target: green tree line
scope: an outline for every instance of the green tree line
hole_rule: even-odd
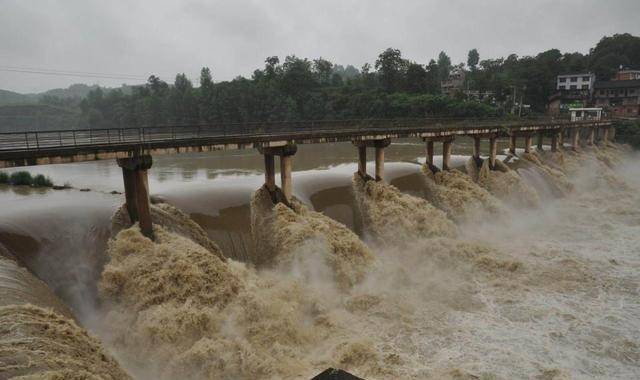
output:
[[[201,70],[199,81],[196,86],[183,74],[177,74],[171,85],[156,76],[151,76],[145,86],[135,87],[129,96],[118,90],[105,91],[101,89],[94,90],[80,104],[85,124],[92,127],[156,125],[163,124],[236,122],[269,121],[442,116],[478,117],[497,115],[497,110],[489,105],[461,98],[451,99],[440,94],[440,75],[430,77],[423,66],[403,60],[398,50],[389,49],[380,54],[375,63],[375,71],[367,63],[359,70],[350,65],[345,68],[321,58],[313,60],[289,56],[282,61],[277,57],[268,57],[263,68],[255,70],[251,78],[239,77],[230,81],[214,82],[211,70],[206,67]]]
[[[518,57],[514,54],[499,59],[482,59],[477,49],[470,49],[466,62],[454,64],[445,52],[423,64],[404,58],[400,50],[389,48],[380,53],[372,64],[367,63],[358,69],[352,66],[343,67],[321,58],[311,60],[294,56],[266,58],[263,67],[255,70],[250,78],[238,77],[229,81],[214,81],[214,71],[203,67],[197,82],[193,84],[185,74],[178,74],[171,83],[152,75],[145,85],[109,90],[98,88],[91,91],[78,105],[80,110],[77,127],[132,127],[145,125],[331,119],[421,117],[483,117],[504,115],[520,97],[538,113],[544,112],[548,97],[555,92],[555,77],[563,73],[594,72],[600,81],[609,79],[620,65],[640,68],[640,38],[626,33],[602,38],[588,54],[566,53],[553,49],[531,56]],[[466,74],[464,88],[490,94],[481,101],[460,92],[448,97],[441,93],[441,83],[454,70],[464,70]],[[42,102],[61,105],[55,98],[47,97]]]

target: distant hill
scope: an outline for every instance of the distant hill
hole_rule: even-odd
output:
[[[25,104],[34,102],[35,100],[31,98],[31,95],[20,94],[15,92],[0,89],[0,105],[8,105]]]
[[[57,88],[59,89],[52,89],[42,93],[36,94],[31,94],[37,98],[44,96],[50,96],[62,98],[77,98],[81,99],[86,97],[89,92],[99,87],[98,85],[75,84],[65,89]]]
[[[15,104],[13,105],[4,105],[0,106],[0,132],[15,132],[41,130],[62,129],[68,129],[77,128],[80,116],[79,109],[43,104]]]
[[[0,106],[11,105],[35,104],[45,97],[64,99],[76,99],[80,100],[85,98],[89,93],[89,92],[98,88],[98,85],[75,84],[65,88],[60,88],[48,90],[44,92],[38,93],[21,94],[11,91],[0,89]],[[123,86],[122,88],[123,92],[130,92],[130,86]]]

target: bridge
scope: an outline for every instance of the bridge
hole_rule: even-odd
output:
[[[153,126],[132,128],[80,129],[0,133],[0,168],[116,159],[123,172],[127,211],[131,221],[138,222],[143,233],[152,238],[152,231],[147,174],[152,165],[152,155],[236,149],[257,149],[265,158],[265,184],[271,192],[274,202],[290,203],[292,193],[292,159],[299,144],[351,141],[358,150],[358,173],[365,179],[384,180],[384,150],[394,138],[419,138],[425,142],[426,163],[433,170],[441,170],[433,165],[434,143],[443,142],[442,170],[449,170],[452,144],[457,136],[468,136],[474,139],[473,157],[480,163],[480,139],[489,139],[489,167],[494,168],[497,152],[497,139],[508,137],[510,141],[510,153],[515,154],[517,139],[524,138],[524,151],[529,152],[536,135],[538,149],[542,149],[544,135],[551,137],[551,150],[556,151],[564,146],[564,137],[570,137],[571,149],[578,150],[583,137],[587,145],[593,145],[597,139],[606,143],[613,128],[611,121],[598,119],[577,121],[549,118],[521,119],[385,119],[273,122]],[[366,171],[366,156],[368,147],[375,149],[375,176],[369,176]],[[281,189],[275,186],[275,155],[280,159]]]

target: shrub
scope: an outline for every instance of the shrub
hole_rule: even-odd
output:
[[[35,187],[52,187],[53,185],[52,181],[47,177],[41,174],[39,174],[34,177],[33,176],[32,186]]]
[[[19,171],[11,174],[9,182],[13,185],[31,185],[33,181],[33,179],[30,173],[26,171]]]
[[[0,184],[5,184],[9,183],[9,177],[8,173],[4,172],[0,172]]]
[[[621,122],[616,124],[615,140],[619,142],[629,144],[636,149],[640,149],[640,122]]]

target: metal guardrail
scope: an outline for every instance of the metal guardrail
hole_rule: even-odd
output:
[[[96,146],[107,146],[145,144],[156,142],[225,138],[238,138],[279,137],[305,135],[340,133],[391,132],[421,129],[436,130],[440,129],[447,130],[454,129],[461,130],[488,127],[520,128],[532,125],[549,124],[557,125],[578,124],[586,122],[571,122],[567,119],[547,118],[537,118],[512,120],[500,118],[466,119],[375,119],[266,122],[210,124],[180,125],[165,125],[129,128],[83,129],[17,132],[0,133],[0,152],[11,152],[47,150],[61,148],[76,148]]]

